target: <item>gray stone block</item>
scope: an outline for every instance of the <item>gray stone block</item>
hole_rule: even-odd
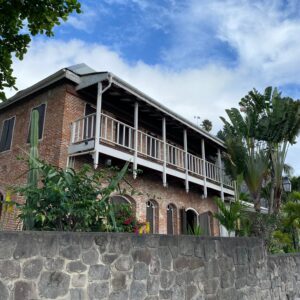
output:
[[[189,300],[196,299],[198,294],[198,289],[196,285],[188,285],[186,288],[186,299]]]
[[[220,274],[220,270],[218,262],[219,261],[214,259],[207,263],[205,263],[205,271],[208,279],[209,278],[218,277]]]
[[[61,258],[47,258],[44,263],[45,268],[50,271],[61,271],[63,269],[65,261]]]
[[[133,273],[133,278],[136,280],[142,280],[147,279],[147,278],[149,275],[149,266],[146,264],[142,262],[141,262],[134,264]]]
[[[171,271],[168,271],[162,270],[160,276],[160,284],[162,289],[168,289],[174,284],[175,280],[175,276],[176,276],[175,272]]]
[[[149,295],[157,295],[159,290],[159,285],[160,281],[159,276],[150,276],[147,281],[147,291]]]
[[[73,273],[81,273],[87,270],[87,266],[83,264],[80,260],[76,261],[73,261],[67,264],[66,268],[68,272]]]
[[[105,265],[93,265],[91,266],[90,266],[88,274],[89,280],[108,280],[110,276],[110,272],[109,268]]]
[[[93,248],[87,251],[82,254],[82,261],[87,265],[94,265],[98,263],[99,259],[99,255],[97,250]]]
[[[103,254],[102,257],[102,261],[104,264],[108,264],[109,265],[113,263],[118,257],[120,255],[116,254]]]
[[[195,238],[192,236],[181,236],[178,243],[179,251],[180,254],[186,256],[190,256],[194,255],[194,250]]]
[[[168,247],[159,247],[158,250],[158,255],[160,259],[161,269],[171,270],[172,264],[172,256],[170,251]]]
[[[108,237],[107,235],[100,235],[95,237],[95,244],[98,246],[100,253],[104,253],[106,250],[108,242],[109,242]]]
[[[223,289],[231,287],[233,287],[234,283],[234,274],[232,272],[224,271],[221,269],[222,270],[221,275],[221,286]]]
[[[21,269],[20,265],[18,261],[6,260],[2,260],[4,261],[0,261],[0,278],[3,279],[14,279],[19,278],[21,270]]]
[[[70,276],[62,272],[49,272],[47,271],[42,273],[39,281],[38,284],[39,295],[46,298],[54,299],[60,296],[63,296],[67,294],[69,290],[70,278]]]
[[[28,238],[26,234],[19,239],[18,240],[17,245],[14,252],[13,256],[15,259],[19,259],[28,258],[34,256],[38,254],[38,249],[39,249],[37,241],[35,237]]]
[[[45,236],[40,244],[40,251],[41,255],[45,257],[50,258],[54,257],[57,253],[58,249],[58,240],[56,235],[47,235],[49,236]]]
[[[73,300],[85,300],[86,298],[84,289],[80,289],[76,288],[77,289],[70,289],[70,299]]]
[[[185,296],[185,289],[182,287],[178,286],[174,286],[172,289],[172,298],[170,299],[175,300],[186,299]]]
[[[100,282],[98,283],[93,283],[89,284],[88,289],[88,295],[90,300],[101,300],[109,296],[109,283],[107,282]]]
[[[160,290],[159,293],[159,299],[172,299],[172,294],[174,293],[170,290]],[[185,298],[180,298],[183,299]]]
[[[111,282],[112,288],[115,292],[116,291],[122,290],[126,288],[126,273],[116,272],[112,274],[112,278]]]
[[[0,239],[0,259],[10,259],[12,256],[14,252],[15,248],[17,244],[17,241],[15,237],[13,237],[9,239],[5,238],[5,236],[2,236],[4,237]]]
[[[144,282],[133,280],[130,287],[130,294],[129,299],[132,300],[140,300],[145,298],[146,296],[146,285]]]
[[[87,280],[87,276],[84,274],[75,274],[73,275],[72,276],[72,280],[71,282],[73,287],[85,287]]]
[[[119,291],[111,293],[109,296],[109,300],[127,300],[129,295],[127,290],[122,290],[124,291]]]
[[[119,234],[114,237],[116,238],[111,239],[109,244],[108,247],[108,252],[111,253],[121,253],[124,255],[129,254],[131,247],[132,249],[132,244],[131,237],[125,234]]]
[[[180,256],[182,257],[179,257],[174,260],[173,261],[173,267],[175,271],[180,272],[181,272],[189,268],[189,261],[188,257]]]
[[[219,280],[215,278],[211,278],[213,279],[209,279],[204,286],[204,289],[207,294],[215,294],[217,291],[219,287]]]
[[[0,300],[5,300],[9,299],[9,293],[7,288],[0,280]]]
[[[143,248],[141,249],[137,249],[133,250],[132,255],[133,260],[136,262],[143,262],[149,265],[151,260],[151,253],[149,249]]]
[[[159,274],[160,270],[160,261],[158,257],[156,256],[152,256],[151,261],[149,266],[150,274],[155,275]]]
[[[43,260],[39,258],[35,258],[37,259],[31,259],[25,262],[24,261],[23,269],[23,273],[25,278],[30,279],[34,279],[38,277],[39,276],[43,266]]]
[[[32,282],[20,281],[18,281],[14,283],[14,300],[28,300],[37,299],[36,288],[34,283]]]
[[[71,246],[67,246],[61,249],[60,250],[60,256],[62,256],[62,257],[70,260],[74,260],[79,259],[80,253],[80,246],[78,245],[69,245]]]
[[[120,256],[115,263],[115,266],[117,270],[122,271],[128,271],[132,269],[133,265],[133,261],[132,257],[128,256]]]

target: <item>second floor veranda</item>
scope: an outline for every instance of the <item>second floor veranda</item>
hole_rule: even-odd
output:
[[[225,174],[221,160],[221,154],[225,149],[223,142],[167,108],[111,73],[101,72],[85,76],[75,90],[93,109],[85,109],[85,115],[72,123],[71,143],[69,149],[69,154],[74,155],[85,151],[93,153],[94,163],[97,167],[99,153],[119,159],[132,161],[134,170],[138,167],[145,167],[162,172],[163,184],[167,186],[167,174],[184,180],[187,192],[189,188],[189,181],[204,187],[204,196],[207,197],[207,189],[221,192],[221,196],[228,195],[234,195],[234,184]]]

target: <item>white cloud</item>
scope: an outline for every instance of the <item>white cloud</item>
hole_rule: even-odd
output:
[[[85,62],[96,70],[110,71],[132,84],[150,96],[192,121],[195,115],[199,115],[202,119],[207,118],[214,122],[214,133],[222,126],[219,116],[224,114],[224,109],[236,106],[240,98],[254,87],[260,90],[268,85],[300,84],[300,78],[298,72],[300,65],[299,57],[300,51],[300,20],[290,16],[297,6],[297,1],[290,1],[284,10],[280,5],[282,1],[238,1],[234,0],[205,2],[194,0],[179,10],[174,9],[169,16],[163,9],[164,23],[168,18],[169,26],[172,22],[172,42],[170,47],[163,52],[166,64],[162,65],[147,65],[141,60],[133,64],[128,62],[116,52],[100,44],[90,43],[75,39],[70,41],[35,39],[23,62],[15,61],[14,65],[15,73],[18,77],[17,86],[22,89],[27,87],[61,68],[78,63]],[[237,56],[236,65],[229,67],[221,61],[215,61],[205,56],[210,47],[215,46],[210,39],[224,42],[231,47]],[[299,144],[290,148],[288,162],[294,166],[297,174],[300,174],[300,166],[297,160]],[[200,49],[206,59],[199,66],[198,57],[193,56]],[[73,26],[84,26],[77,19]],[[126,2],[130,0],[106,0],[115,2],[117,1]],[[204,35],[206,27],[210,34]],[[172,67],[176,64],[180,64],[180,68]],[[145,6],[147,2],[137,1]],[[154,19],[159,19],[157,14]]]

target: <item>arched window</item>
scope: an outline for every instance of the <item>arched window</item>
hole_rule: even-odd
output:
[[[175,205],[174,204],[170,204],[168,205],[167,206],[167,234],[174,235],[172,234],[177,234],[177,209]]]
[[[192,208],[188,208],[187,210],[186,208],[186,217],[187,233],[195,232],[194,231],[194,229],[199,225],[198,220],[198,215],[199,215],[197,211],[196,210]]]
[[[156,201],[154,200],[148,200],[146,204],[146,222],[149,222],[150,226],[150,233],[158,233],[159,229],[159,224],[158,205]]]
[[[127,200],[127,197],[120,195],[115,195],[111,197],[111,202],[116,205],[129,204],[131,204],[131,202],[128,198]]]

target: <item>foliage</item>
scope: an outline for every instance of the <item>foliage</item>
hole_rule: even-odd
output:
[[[116,223],[116,227],[117,231],[122,232],[133,232],[138,233],[143,226],[145,226],[145,223],[142,223],[137,220],[134,209],[133,208],[130,204],[120,204],[116,205],[112,205],[112,207],[114,211]],[[113,226],[110,231],[114,231],[114,230]]]
[[[229,237],[237,229],[238,225],[238,220],[241,218],[244,207],[240,202],[241,201],[234,201],[227,205],[219,198],[215,197],[214,200],[217,206],[219,211],[213,215],[227,230],[229,234]]]
[[[211,121],[207,119],[205,119],[202,121],[201,128],[207,131],[208,132],[210,132],[212,130],[212,126],[213,126]]]
[[[198,225],[194,226],[193,229],[190,225],[188,228],[188,234],[191,235],[198,236],[202,236],[203,234],[203,229]]]
[[[0,76],[0,99],[5,100],[5,96],[3,89],[7,87],[12,87],[16,89],[15,85],[16,79],[13,75],[12,63],[13,55],[22,60],[26,52],[31,40],[31,36],[42,34],[50,37],[54,35],[53,31],[54,25],[60,25],[61,20],[66,21],[69,15],[73,12],[80,13],[80,3],[76,0],[46,0],[42,1],[34,0],[17,0],[13,1],[1,1],[0,8],[0,63],[1,67]]]
[[[39,113],[37,110],[33,110],[32,113],[30,128],[30,142],[29,165],[29,169],[27,182],[29,187],[30,186],[33,188],[37,188],[39,178],[38,157],[38,145],[39,117]],[[33,216],[32,214],[28,213],[27,217],[24,220],[24,229],[32,230],[34,225]],[[30,207],[33,203],[35,201],[31,194],[29,194],[26,199],[26,205]]]
[[[222,117],[224,124],[223,130],[217,134],[224,140],[227,147],[228,154],[225,158],[225,165],[227,173],[234,179],[240,174],[242,174],[250,194],[255,206],[256,211],[260,211],[260,203],[262,190],[266,185],[270,183],[269,196],[269,203],[270,213],[278,213],[281,205],[282,189],[282,175],[289,170],[286,165],[285,161],[289,145],[295,143],[295,139],[298,134],[300,126],[300,102],[287,97],[282,97],[276,88],[267,87],[262,95],[255,89],[249,92],[240,102],[240,111],[236,108],[227,109],[226,111],[229,121]]]
[[[109,200],[111,193],[115,191],[118,185],[123,178],[128,168],[128,163],[114,176],[110,179],[108,185],[103,186],[100,181],[106,178],[105,172],[96,172],[86,165],[78,172],[72,169],[64,170],[38,160],[36,160],[38,167],[41,184],[37,186],[28,184],[15,190],[28,199],[29,196],[32,201],[28,204],[24,205],[20,205],[21,214],[19,216],[21,220],[25,220],[29,216],[33,216],[33,225],[32,229],[37,230],[83,231],[101,231],[111,229],[118,230],[113,207]]]

